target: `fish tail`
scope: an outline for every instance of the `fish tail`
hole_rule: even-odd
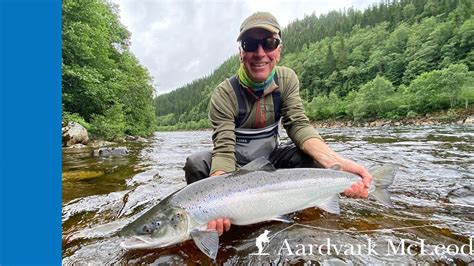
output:
[[[387,164],[385,165],[371,169],[369,171],[373,178],[371,187],[369,190],[369,195],[388,207],[395,207],[390,199],[390,195],[387,189],[393,182],[395,175],[398,170],[398,166],[391,164]]]

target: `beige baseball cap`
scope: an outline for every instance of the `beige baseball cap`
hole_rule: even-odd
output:
[[[255,28],[261,28],[273,33],[280,33],[280,26],[278,22],[274,16],[271,13],[267,12],[256,12],[245,19],[242,23],[240,29],[240,33],[236,41],[240,41],[244,33],[249,30]]]

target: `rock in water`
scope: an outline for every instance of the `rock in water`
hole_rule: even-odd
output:
[[[465,125],[474,125],[474,115],[467,117],[465,121],[464,122]]]
[[[97,156],[103,157],[116,156],[124,156],[129,154],[128,149],[125,147],[114,147],[116,148],[110,147],[106,147],[104,148],[100,148],[94,151],[94,155]]]
[[[62,145],[67,147],[76,144],[86,144],[89,142],[89,138],[87,130],[81,125],[75,122],[71,121],[66,125],[66,126],[62,128]]]

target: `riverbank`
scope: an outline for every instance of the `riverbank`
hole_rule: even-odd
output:
[[[460,124],[474,124],[474,104],[465,108],[453,109],[435,112],[413,117],[405,117],[398,119],[379,119],[373,118],[360,121],[356,121],[348,119],[332,119],[316,121],[311,121],[311,124],[316,128],[333,128],[356,127],[371,127],[394,126],[416,125],[414,126],[424,125]],[[180,128],[176,125],[170,126],[158,126],[158,132],[189,131],[212,130],[210,127],[202,128],[190,128],[183,124]]]
[[[470,106],[467,108],[457,109],[445,111],[441,111],[427,114],[422,116],[411,117],[411,118],[406,117],[399,119],[374,119],[376,118],[361,121],[357,121],[346,119],[332,119],[317,121],[313,121],[312,123],[315,128],[333,128],[356,127],[374,127],[395,126],[416,125],[414,126],[425,125],[459,124],[466,124],[474,125],[474,106]]]

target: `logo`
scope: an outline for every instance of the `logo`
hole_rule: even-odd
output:
[[[258,249],[258,253],[252,253],[249,255],[270,255],[267,253],[262,253],[264,248],[263,245],[263,243],[269,243],[270,241],[269,237],[268,239],[268,235],[270,232],[269,230],[265,230],[264,233],[263,233],[256,238],[256,245]]]
[[[281,256],[281,255],[312,256],[316,255],[333,256],[349,255],[354,256],[389,256],[400,255],[404,256],[408,255],[413,256],[446,256],[446,254],[453,256],[460,254],[470,256],[474,256],[474,236],[469,236],[469,243],[465,243],[461,246],[454,244],[444,245],[446,244],[431,244],[426,248],[425,239],[416,238],[418,240],[400,238],[399,240],[387,239],[385,243],[381,241],[374,241],[370,238],[367,238],[367,243],[348,243],[338,238],[335,241],[329,238],[321,239],[311,239],[318,241],[314,243],[294,243],[285,238],[278,250],[273,250],[274,254]],[[273,240],[274,247],[277,243],[273,239],[280,233],[297,225],[318,229],[325,229],[322,228],[304,225],[296,223],[288,227],[275,233],[269,238],[270,231],[266,230],[256,238],[255,244],[258,249],[258,253],[252,253],[248,255],[271,255],[268,253],[263,253],[269,242]],[[379,232],[386,229],[376,229],[370,231]],[[393,230],[404,229],[404,226],[399,228],[390,228]],[[432,226],[431,224],[424,226]]]
[[[236,138],[236,142],[241,143],[245,143],[246,144],[250,143],[250,140],[248,139],[240,138]]]

